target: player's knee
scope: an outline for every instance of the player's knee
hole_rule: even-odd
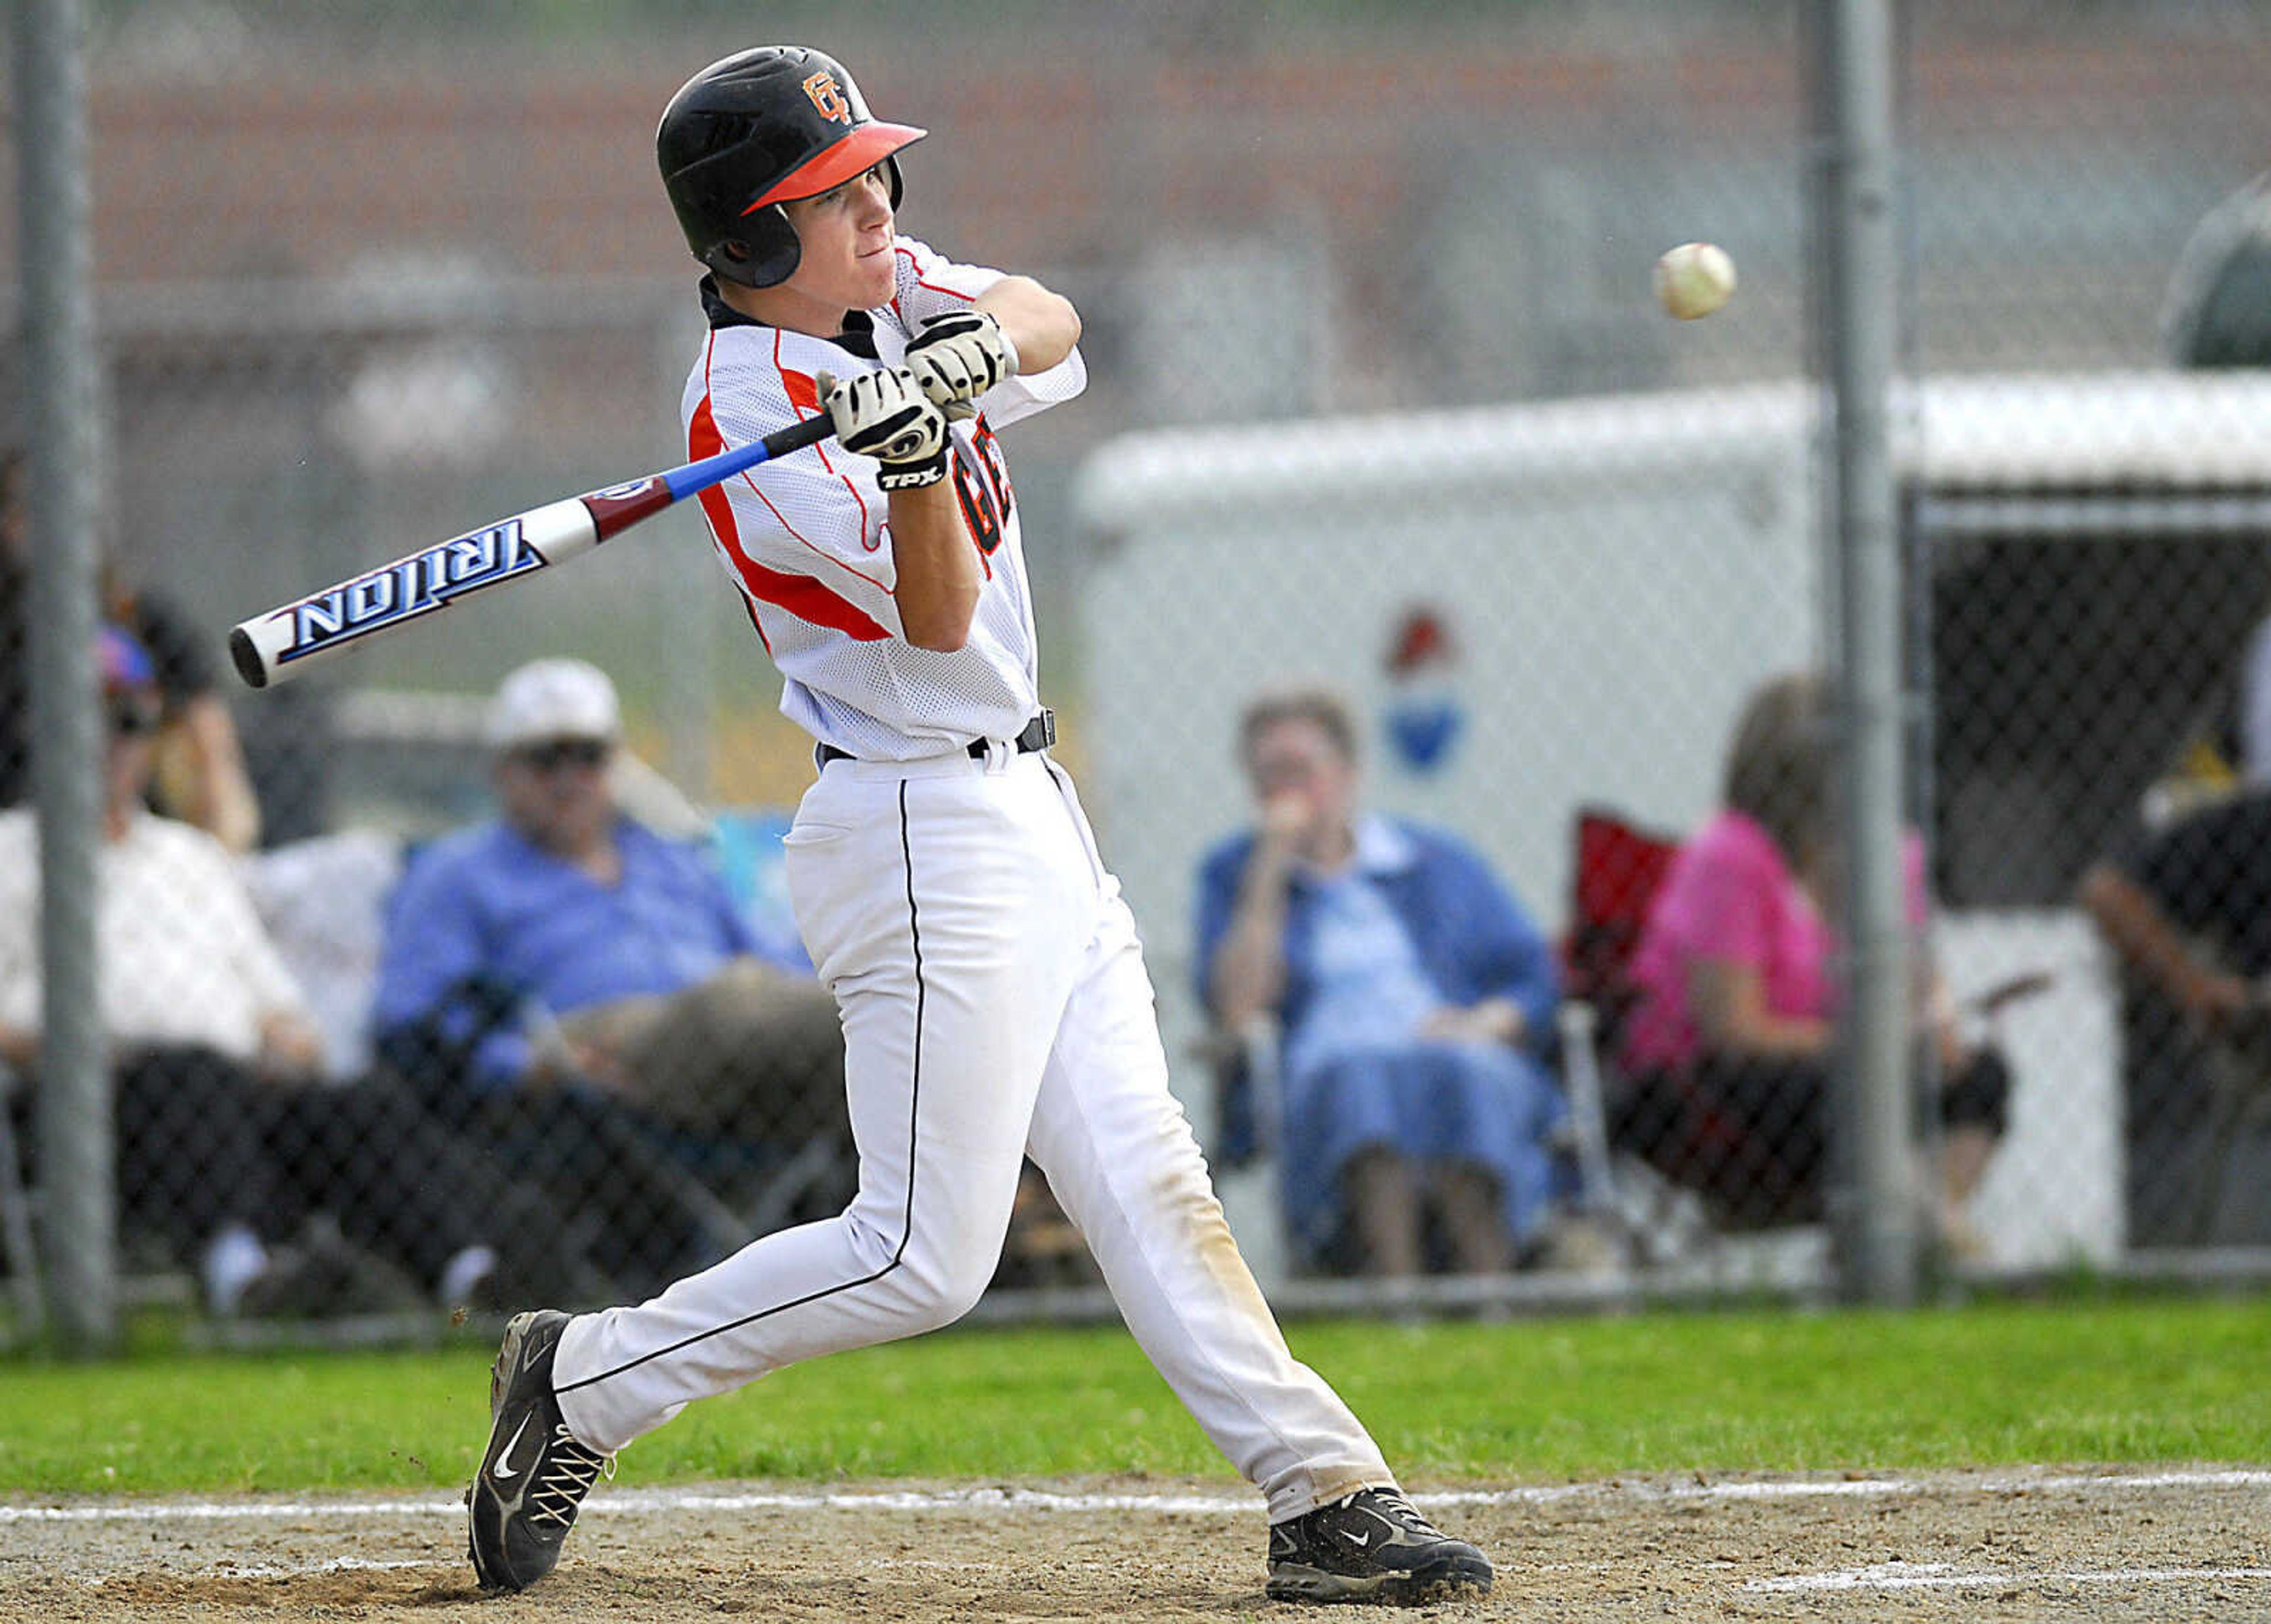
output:
[[[912,1258],[903,1286],[905,1315],[910,1322],[909,1335],[941,1329],[960,1319],[977,1305],[991,1280],[994,1265],[976,1248],[961,1248],[950,1255],[919,1263]]]

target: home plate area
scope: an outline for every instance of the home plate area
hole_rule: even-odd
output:
[[[786,1620],[1241,1619],[1299,1613],[1262,1598],[1262,1520],[1256,1502],[1221,1482],[1104,1479],[991,1486],[904,1485],[808,1489],[749,1485],[599,1491],[589,1502],[559,1572],[522,1598],[482,1598],[464,1560],[462,1509],[445,1493],[311,1499],[97,1500],[0,1504],[0,1616],[71,1620],[311,1616],[432,1622],[460,1606],[549,1620],[709,1619],[736,1613]],[[1499,1583],[1488,1600],[1428,1612],[1478,1619],[1603,1620],[1652,1617],[1824,1620],[2052,1618],[2164,1620],[2271,1618],[2271,1471],[2205,1468],[2155,1471],[2046,1469],[1838,1479],[1659,1479],[1488,1488],[1415,1486],[1415,1501],[1445,1527],[1480,1544],[1499,1564]]]

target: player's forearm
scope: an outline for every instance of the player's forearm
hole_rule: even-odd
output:
[[[1072,303],[1028,276],[1007,276],[974,301],[975,307],[994,317],[1017,352],[1017,369],[1025,376],[1043,371],[1064,361],[1077,342],[1082,330],[1081,319]]]
[[[984,585],[982,562],[963,518],[950,479],[928,486],[893,492],[890,497],[896,600],[904,636],[914,646],[942,652],[955,652],[965,644]]]

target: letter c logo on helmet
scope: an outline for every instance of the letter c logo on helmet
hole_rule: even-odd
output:
[[[904,191],[896,153],[926,135],[924,129],[874,120],[849,72],[823,53],[800,47],[758,47],[714,62],[683,85],[666,105],[657,131],[657,157],[664,184],[693,254],[720,278],[756,287],[776,286],[795,273],[800,244],[781,205],[826,192],[880,165],[885,171],[894,208]]]
[[[804,90],[822,116],[834,122],[848,124],[853,122],[852,110],[832,75],[823,71],[813,74],[804,81]]]

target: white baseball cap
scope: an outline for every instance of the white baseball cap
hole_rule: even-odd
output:
[[[596,739],[614,741],[621,734],[621,713],[617,694],[610,679],[595,666],[579,659],[559,658],[536,660],[513,670],[501,683],[492,703],[488,720],[488,741],[500,750],[558,739]]]

